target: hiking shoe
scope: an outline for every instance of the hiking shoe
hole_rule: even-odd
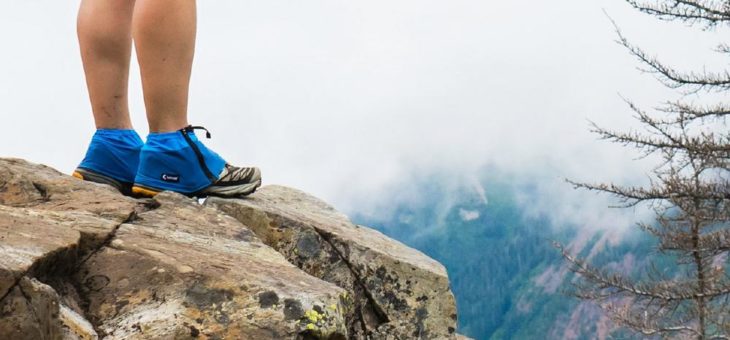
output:
[[[103,184],[109,185],[115,188],[123,194],[126,195],[132,195],[132,182],[121,182],[111,177],[95,172],[91,170],[81,168],[77,168],[72,174],[72,176],[82,180]]]
[[[87,181],[110,185],[126,195],[130,195],[132,186],[139,163],[139,156],[143,143],[140,137],[133,129],[98,129],[93,136],[84,158],[71,176]]]
[[[145,197],[152,197],[164,190],[174,191],[188,196],[203,197],[211,195],[226,197],[239,197],[252,193],[261,183],[260,171],[256,168],[243,168],[230,165],[219,155],[206,147],[197,137],[194,130],[199,129],[205,130],[207,139],[211,137],[209,131],[203,127],[189,126],[177,131],[162,133],[151,133],[141,151],[139,168],[135,177],[132,192],[137,195]]]
[[[232,197],[249,195],[254,192],[261,184],[261,171],[256,167],[237,167],[229,164],[225,164],[224,170],[216,181],[210,186],[202,190],[200,193],[205,196],[211,196]]]

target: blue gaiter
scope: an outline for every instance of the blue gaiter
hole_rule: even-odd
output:
[[[127,129],[98,129],[93,136],[84,159],[79,166],[80,168],[101,174],[122,182],[133,183],[139,164],[139,157],[143,142],[135,130]]]
[[[174,191],[185,194],[193,194],[211,185],[221,173],[226,163],[218,154],[210,150],[201,143],[192,130],[183,129],[175,132],[155,133],[150,133],[140,155],[140,163],[134,183],[151,189]]]

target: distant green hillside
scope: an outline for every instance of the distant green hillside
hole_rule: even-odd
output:
[[[418,188],[418,202],[400,202],[387,216],[369,216],[351,211],[354,222],[377,228],[388,235],[424,252],[444,264],[448,270],[459,309],[459,332],[478,339],[592,339],[607,335],[613,328],[594,306],[577,301],[561,292],[571,278],[559,253],[552,245],[552,239],[576,247],[585,256],[592,255],[594,262],[627,271],[634,271],[640,260],[651,249],[648,238],[635,233],[618,243],[612,243],[615,235],[609,232],[587,232],[571,226],[551,226],[547,218],[529,217],[515,200],[516,193],[531,195],[528,184],[491,177],[480,180],[488,199],[486,205],[479,191],[466,186],[449,189],[442,177],[431,177],[409,184],[409,188]]]

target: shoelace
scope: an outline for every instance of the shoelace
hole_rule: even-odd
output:
[[[230,182],[243,181],[249,183],[251,178],[255,171],[251,168],[245,168],[237,167],[228,164],[224,165],[226,170],[224,175],[218,181],[224,182],[228,181]]]

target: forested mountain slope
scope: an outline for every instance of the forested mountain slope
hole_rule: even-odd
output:
[[[488,175],[464,185],[451,185],[448,176],[434,176],[417,180],[407,185],[411,199],[397,202],[389,209],[378,209],[369,213],[350,212],[355,222],[378,228],[386,234],[424,252],[445,265],[448,269],[459,312],[459,332],[478,339],[523,339],[547,337],[553,339],[590,339],[606,337],[614,328],[595,306],[578,301],[565,293],[573,276],[553,244],[553,240],[561,242],[583,256],[588,256],[598,264],[604,264],[622,271],[638,273],[644,254],[652,250],[650,239],[633,228],[597,229],[590,226],[568,225],[553,225],[549,216],[526,212],[528,206],[517,197],[533,197],[534,201],[550,198],[540,197],[528,181]]]

